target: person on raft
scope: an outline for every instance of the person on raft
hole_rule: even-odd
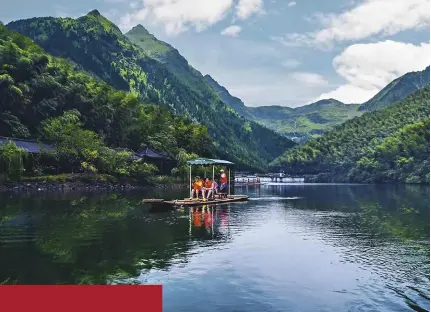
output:
[[[203,201],[205,201],[210,198],[210,197],[213,192],[213,183],[212,179],[208,178],[205,179],[204,185],[202,189],[202,195]],[[205,194],[208,190],[207,196],[205,196]]]
[[[202,179],[198,176],[196,176],[193,185],[192,193],[190,199],[193,199],[195,194],[196,194],[196,198],[199,199],[199,192],[201,192],[204,183]]]
[[[226,191],[228,184],[228,179],[226,174],[223,169],[221,170],[220,171],[220,192],[226,192]]]

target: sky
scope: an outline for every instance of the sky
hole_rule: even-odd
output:
[[[201,73],[210,75],[234,95],[242,99],[247,106],[277,105],[295,107],[311,103],[320,99],[333,98],[348,104],[365,102],[394,79],[408,72],[423,70],[430,62],[430,0],[221,0],[37,0],[1,0],[0,21],[5,22],[39,16],[78,17],[96,9],[126,32],[140,23],[159,39],[172,45]]]

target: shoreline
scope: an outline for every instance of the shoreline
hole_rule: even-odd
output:
[[[187,187],[187,185],[182,183],[166,183],[140,184],[125,184],[105,182],[101,181],[85,182],[44,182],[46,181],[30,182],[24,181],[22,182],[18,182],[0,183],[0,193],[12,192],[16,193],[33,191],[34,192],[57,192],[80,191],[88,191],[92,192],[107,191],[118,191],[141,190],[155,188],[162,188],[166,189],[181,188]]]

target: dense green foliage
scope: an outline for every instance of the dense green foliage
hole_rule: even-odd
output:
[[[13,137],[46,139],[55,142],[63,156],[67,154],[67,161],[74,159],[79,162],[88,161],[91,154],[103,147],[127,147],[136,150],[143,146],[149,145],[158,150],[167,152],[172,157],[176,157],[180,149],[201,155],[211,155],[212,144],[205,127],[190,122],[180,117],[174,117],[165,109],[158,106],[141,104],[135,95],[115,90],[107,84],[99,81],[83,72],[77,71],[73,65],[67,61],[50,56],[28,38],[0,26],[0,135]],[[69,110],[77,110],[80,121],[74,120],[75,124],[69,124],[63,119],[54,119]],[[58,136],[66,133],[70,134],[66,140]],[[69,114],[63,118],[76,118]],[[52,124],[47,124],[48,118]]]
[[[65,18],[35,18],[9,23],[7,27],[28,36],[50,53],[70,59],[86,70],[119,90],[130,91],[143,101],[152,102],[168,108],[174,113],[196,121],[208,127],[208,132],[214,142],[213,156],[227,158],[243,167],[254,168],[265,168],[268,162],[293,146],[293,142],[260,125],[242,118],[228,106],[223,103],[216,94],[206,83],[202,75],[190,67],[179,58],[175,64],[166,65],[166,60],[171,60],[176,53],[164,58],[153,56],[171,50],[144,32],[142,40],[151,40],[147,45],[140,43],[144,48],[154,46],[157,53],[150,52],[146,53],[144,49],[133,43],[113,24],[96,11],[77,19]],[[134,41],[138,40],[135,33]]]
[[[385,182],[429,182],[429,126],[430,100],[429,85],[411,95],[401,102],[392,105],[384,110],[368,113],[348,121],[326,133],[322,136],[292,150],[287,152],[272,163],[271,167],[275,169],[283,169],[289,172],[315,174],[319,174],[318,179],[325,181]]]
[[[376,95],[368,101],[362,104],[359,108],[360,111],[370,111],[379,110],[389,106],[393,103],[397,102],[402,100],[414,92],[430,84],[430,68],[429,66],[422,71],[416,72],[410,72],[394,80],[384,88]]]

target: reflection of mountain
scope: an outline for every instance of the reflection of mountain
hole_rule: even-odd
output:
[[[191,249],[203,240],[211,239],[210,244],[222,242],[227,238],[219,221],[226,208],[207,208],[202,215],[202,231],[194,232],[193,237],[194,242],[187,237],[190,229],[189,219],[186,211],[158,213],[148,213],[145,209],[138,206],[139,197],[98,196],[82,197],[72,201],[67,198],[47,199],[38,202],[43,204],[43,210],[30,204],[38,201],[31,198],[8,201],[7,208],[0,216],[0,252],[0,281],[16,282],[20,284],[104,284],[111,280],[137,277],[144,270],[166,268],[173,263],[186,262]],[[214,217],[208,218],[212,212]]]

